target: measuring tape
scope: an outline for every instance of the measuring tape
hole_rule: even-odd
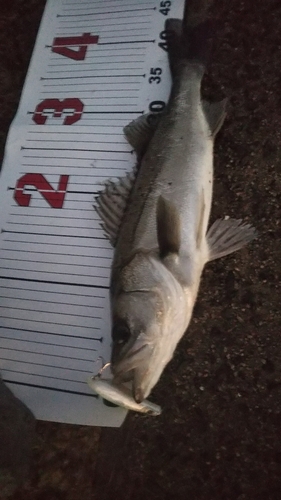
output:
[[[89,389],[86,382],[89,376],[100,369],[99,358],[110,359],[110,339],[109,278],[113,251],[100,226],[100,220],[93,207],[94,197],[108,178],[115,180],[135,166],[135,156],[123,135],[123,127],[143,113],[162,111],[168,98],[171,83],[168,65],[164,23],[167,17],[183,17],[183,0],[146,1],[130,0],[77,1],[69,0],[48,0],[40,28],[18,111],[9,133],[0,180],[1,213],[0,218],[0,371],[4,380],[18,397],[24,401],[39,419],[90,425],[120,426],[126,413],[120,408],[109,408]]]

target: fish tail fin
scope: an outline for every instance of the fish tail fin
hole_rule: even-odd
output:
[[[209,59],[210,49],[210,38],[212,30],[212,23],[207,17],[208,8],[210,4],[210,0],[187,0],[185,4],[184,16],[182,21],[178,19],[168,19],[165,24],[165,28],[167,32],[167,41],[170,67],[173,77],[177,74],[180,68],[187,63],[197,63],[203,73]]]

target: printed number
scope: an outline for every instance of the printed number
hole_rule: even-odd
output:
[[[64,118],[63,125],[71,125],[80,120],[83,111],[84,105],[79,98],[67,98],[63,100],[55,99],[50,99],[46,99],[38,104],[32,118],[35,123],[39,125],[44,125],[48,117],[49,116],[43,115],[44,111],[50,110],[53,111],[53,117],[61,117],[63,112],[67,112],[72,111],[72,115]]]
[[[80,36],[64,37],[60,37],[54,38],[52,48],[52,52],[54,52],[77,61],[85,59],[88,47],[91,44],[97,44],[99,37],[96,35],[92,35],[89,33],[85,33]],[[77,49],[69,48],[72,46],[77,46]]]
[[[165,51],[167,52],[168,50],[168,45],[167,41],[170,35],[170,33],[166,30],[165,30],[161,32],[159,36],[162,41],[163,39],[163,42],[159,42],[158,45],[161,48]]]
[[[149,111],[152,113],[157,113],[163,111],[166,105],[164,101],[154,101],[149,104]]]
[[[62,208],[67,188],[68,181],[69,177],[68,175],[61,175],[59,181],[57,190],[55,190],[45,178],[42,174],[29,173],[22,176],[17,182],[14,193],[14,198],[20,206],[30,206],[31,196],[33,195],[24,193],[25,186],[31,186],[35,187],[49,204],[53,208]]]
[[[159,12],[166,16],[167,16],[170,10],[171,3],[172,2],[168,0],[166,1],[161,1],[160,3],[160,7]]]
[[[156,76],[162,74],[162,69],[158,67],[156,68],[151,68],[150,70],[150,74],[153,75],[157,75],[155,76],[151,76],[149,79],[149,83],[153,83],[154,82],[158,84],[162,81],[161,80],[160,76]]]
[[[167,104],[163,101],[160,101],[156,100],[158,101],[153,101],[149,104],[149,108],[150,114],[148,114],[147,119],[148,124],[150,125],[154,125],[155,120],[158,120],[157,115],[157,113],[159,113],[163,111],[166,105]]]

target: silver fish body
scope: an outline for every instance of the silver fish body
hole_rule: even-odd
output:
[[[134,253],[142,249],[149,250],[158,249],[157,226],[157,202],[160,195],[174,206],[181,220],[181,245],[180,254],[194,258],[194,253],[197,249],[197,235],[199,224],[199,219],[204,208],[203,219],[201,223],[201,231],[206,233],[211,203],[213,171],[213,138],[207,120],[203,111],[200,96],[200,88],[203,72],[198,64],[188,64],[182,71],[178,78],[177,84],[174,89],[166,111],[160,121],[142,160],[132,195],[121,226],[115,254],[114,267],[120,267]],[[204,243],[203,238],[200,244],[200,250]]]
[[[134,369],[135,394],[139,393],[139,399],[147,396],[171,358],[178,342],[189,324],[203,266],[208,259],[208,250],[205,236],[211,205],[213,169],[213,139],[201,105],[200,94],[200,85],[202,74],[197,64],[184,67],[172,96],[167,110],[161,120],[143,158],[130,201],[121,226],[112,269],[112,299],[113,323],[119,324],[128,317],[128,309],[134,310],[134,320],[129,327],[131,332],[135,329],[135,334],[126,345],[127,356],[123,356],[123,361],[116,363],[113,356],[113,368],[117,374],[127,369],[126,364]],[[170,222],[179,225],[180,237],[180,245],[177,253],[168,252],[164,258],[160,258],[157,228],[157,208],[160,195],[167,205],[172,207],[179,220]],[[150,361],[138,367],[141,354]],[[143,352],[139,353],[139,345],[143,345]],[[172,231],[167,223],[166,231]],[[149,373],[149,377],[143,373]]]
[[[126,207],[120,208],[120,200],[126,190],[121,181],[119,186],[109,187],[98,199],[98,210],[104,222],[104,227],[116,248],[112,268],[111,280],[112,336],[113,340],[112,367],[115,383],[132,379],[134,399],[139,403],[146,398],[159,379],[163,370],[172,357],[178,343],[189,325],[197,295],[201,276],[204,266],[208,261],[227,254],[240,248],[254,237],[254,230],[240,221],[218,221],[209,234],[207,230],[212,200],[214,138],[224,119],[225,113],[225,101],[213,105],[202,101],[200,92],[204,66],[199,53],[186,56],[183,49],[183,56],[170,66],[173,72],[173,85],[170,98],[166,109],[151,132],[152,138],[145,140],[144,136],[149,135],[149,125],[145,116],[125,128],[126,137],[136,148],[140,160],[137,175],[132,187],[126,194]],[[179,20],[169,20],[169,28],[174,29],[180,45],[184,47],[186,35],[179,33]]]

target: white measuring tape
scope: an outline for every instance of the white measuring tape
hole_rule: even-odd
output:
[[[133,0],[75,0],[48,0],[30,66],[17,115],[10,129],[0,179],[0,373],[13,392],[26,403],[39,419],[81,424],[120,426],[126,413],[118,408],[109,408],[93,394],[86,383],[89,375],[98,371],[100,356],[109,360],[111,342],[108,291],[112,249],[101,228],[99,219],[93,207],[94,196],[108,178],[116,179],[133,168],[135,157],[123,135],[123,127],[144,112],[162,110],[170,91],[170,77],[167,58],[164,25],[166,17],[182,17],[184,0],[145,1]]]

